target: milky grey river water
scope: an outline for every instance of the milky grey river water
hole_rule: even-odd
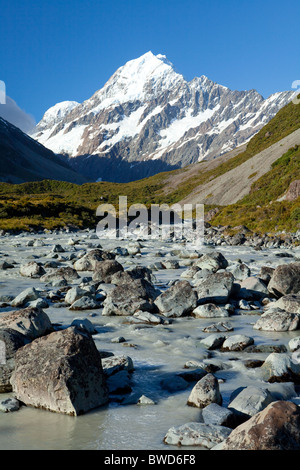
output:
[[[161,380],[166,379],[171,381],[174,374],[184,371],[183,366],[188,360],[200,360],[205,352],[199,341],[207,335],[201,329],[221,319],[197,319],[188,317],[171,320],[170,324],[153,326],[148,325],[138,326],[126,323],[124,317],[101,317],[101,311],[73,312],[66,308],[50,308],[44,310],[52,322],[66,327],[70,325],[75,317],[87,317],[94,325],[98,332],[93,338],[99,350],[109,351],[117,355],[126,355],[132,358],[135,370],[132,375],[132,393],[125,395],[122,403],[112,401],[108,406],[100,408],[77,418],[23,406],[19,411],[11,413],[0,413],[0,450],[23,449],[29,450],[48,449],[148,450],[171,449],[163,443],[164,436],[170,427],[198,420],[200,411],[196,408],[185,405],[194,383],[183,391],[171,393],[161,388]],[[109,242],[90,239],[87,232],[74,234],[13,236],[0,238],[0,250],[3,260],[13,260],[17,263],[14,269],[0,271],[0,295],[10,294],[15,296],[30,285],[41,289],[45,286],[38,280],[33,280],[19,276],[19,265],[36,255],[42,263],[51,258],[46,257],[55,243],[60,243],[67,251],[62,256],[72,253],[73,248],[66,244],[69,237],[82,240],[75,249],[86,248],[87,243],[101,243],[103,247],[122,246],[122,241]],[[223,362],[223,368],[214,374],[221,380],[220,387],[224,406],[228,405],[231,392],[241,386],[261,383],[256,369],[246,369],[241,361],[248,358],[266,358],[263,354],[211,352],[211,360]],[[221,247],[216,248],[232,263],[240,259],[250,266],[253,275],[257,275],[262,265],[275,266],[293,261],[293,258],[275,257],[281,250],[265,250],[257,251],[248,247]],[[260,312],[251,311],[250,315],[244,311],[239,315],[233,315],[228,319],[234,328],[234,334],[244,334],[253,337],[255,344],[266,343],[287,344],[292,337],[299,336],[299,331],[283,333],[253,331],[253,325],[259,317]],[[132,263],[147,266],[159,260],[154,254],[158,251],[169,253],[172,249],[183,248],[180,244],[148,241],[142,243],[141,256],[116,258],[126,267]],[[186,267],[182,266],[178,269],[155,271],[157,285],[163,288],[171,279],[178,279]],[[140,406],[135,403],[142,394],[155,400],[156,405]],[[127,347],[120,343],[111,343],[111,339],[121,335],[136,347]],[[42,238],[46,245],[39,247],[26,247],[28,240]],[[298,248],[283,251],[300,256]],[[0,309],[0,313],[13,310],[8,307]],[[201,251],[210,251],[212,247],[204,246]],[[1,399],[13,395],[1,394]],[[81,277],[92,273],[80,273]],[[182,264],[184,260],[174,257]]]

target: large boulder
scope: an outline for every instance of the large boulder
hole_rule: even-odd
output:
[[[229,403],[228,408],[237,414],[246,419],[252,416],[261,411],[268,406],[271,402],[275,401],[271,393],[266,389],[254,386],[248,386],[233,394],[233,400]]]
[[[177,281],[174,285],[170,287],[156,298],[155,304],[161,314],[167,317],[179,317],[190,313],[196,307],[197,301],[197,295],[188,281]]]
[[[157,294],[156,290],[149,282],[144,279],[138,279],[132,280],[128,283],[120,284],[109,291],[103,305],[102,316],[115,316],[113,315],[127,316],[132,315],[139,310],[148,311],[153,311],[153,301]]]
[[[247,300],[259,300],[269,295],[269,293],[265,283],[257,277],[252,276],[247,278],[241,282],[241,287],[239,293],[239,298]]]
[[[199,303],[213,303],[226,304],[232,292],[234,283],[234,278],[232,273],[226,272],[219,273],[214,273],[209,275],[204,279],[200,279],[195,285],[195,289],[198,295]]]
[[[100,261],[96,262],[95,267],[95,271],[93,277],[93,281],[98,282],[106,283],[110,283],[112,277],[116,272],[123,271],[123,267],[120,263],[115,260],[103,260],[105,261]]]
[[[90,334],[79,332],[74,326],[63,330],[54,332],[36,340],[17,350],[15,357],[15,368],[11,380],[13,391],[17,399],[26,405],[75,416],[84,413],[107,403],[108,399],[108,393],[101,363],[101,357]]]
[[[11,329],[16,331],[22,334],[30,340],[32,340],[47,334],[53,330],[50,320],[46,313],[40,308],[35,308],[29,307],[24,309],[2,314],[0,317],[0,329]]]
[[[218,271],[220,269],[226,269],[228,265],[228,263],[226,259],[222,254],[222,253],[216,251],[215,253],[214,251],[204,255],[198,260],[194,262],[194,266],[196,266],[202,270],[206,269],[214,273]]]
[[[286,311],[279,309],[275,310],[271,309],[262,314],[261,316],[254,325],[253,328],[257,330],[270,331],[290,331],[297,330],[300,325],[300,317],[295,314],[286,312]]]
[[[263,410],[255,415],[247,421],[236,428],[218,448],[224,450],[300,450],[300,407],[293,403],[288,401],[277,401],[270,404]]]
[[[277,266],[275,270],[268,285],[269,292],[277,298],[283,296],[290,294],[300,294],[300,263],[292,263],[290,264]]]
[[[75,262],[73,266],[76,271],[94,271],[97,262],[102,261],[106,259],[113,259],[115,258],[115,254],[106,252],[100,249],[93,249],[87,253],[77,260]]]
[[[21,265],[20,270],[20,274],[23,276],[33,278],[38,278],[45,274],[46,272],[42,264],[35,261],[31,261],[29,262]]]

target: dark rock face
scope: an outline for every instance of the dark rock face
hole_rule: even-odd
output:
[[[291,402],[285,401],[277,401],[269,405],[269,406],[235,429],[224,442],[222,446],[222,450],[300,450],[300,410],[298,406]]]
[[[29,136],[13,125],[1,118],[0,119],[0,151],[1,155],[0,168],[0,181],[14,183],[21,183],[29,181],[54,180],[67,181],[79,184],[86,182],[86,178],[75,172],[67,163],[62,161],[57,155],[50,150],[29,137]]]
[[[71,415],[79,415],[107,403],[108,399],[108,394],[101,363],[101,357],[91,336],[79,331],[73,326],[64,330],[55,332],[34,341],[18,350],[15,357],[15,369],[11,381],[14,393],[17,399],[29,406]]]

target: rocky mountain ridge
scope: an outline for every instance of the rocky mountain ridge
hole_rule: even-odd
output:
[[[180,168],[199,161],[212,159],[245,143],[256,133],[286,104],[292,99],[294,91],[277,92],[265,100],[256,90],[244,91],[233,91],[212,81],[204,75],[189,82],[177,72],[165,56],[148,52],[139,58],[128,62],[117,70],[104,86],[91,97],[82,103],[67,101],[57,104],[48,110],[31,136],[57,154],[62,154],[72,167],[92,181],[107,181],[128,182],[155,174],[159,172]]]

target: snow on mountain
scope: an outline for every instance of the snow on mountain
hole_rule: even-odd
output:
[[[278,92],[265,99],[255,90],[245,91],[233,91],[226,87],[215,83],[203,75],[187,82],[182,75],[175,71],[174,67],[164,55],[148,52],[139,58],[129,61],[115,72],[102,89],[98,90],[92,97],[80,104],[71,100],[59,103],[48,110],[36,128],[32,137],[56,153],[66,154],[74,168],[93,180],[128,181],[169,169],[182,167],[200,160],[213,158],[246,142],[268,122],[293,96],[293,92]]]

